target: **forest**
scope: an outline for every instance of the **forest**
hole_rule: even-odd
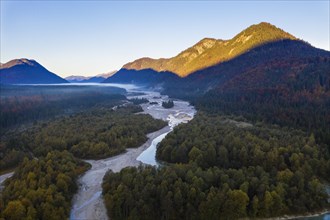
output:
[[[9,168],[16,165],[23,158],[24,154],[28,155],[32,154],[37,157],[47,155],[47,153],[54,150],[62,151],[67,150],[77,157],[87,159],[97,159],[109,157],[124,152],[126,148],[138,147],[147,140],[146,134],[160,129],[166,125],[165,121],[153,119],[150,115],[142,114],[133,114],[142,111],[141,106],[131,105],[125,105],[115,109],[107,107],[98,107],[93,109],[72,115],[63,117],[44,123],[39,123],[32,127],[18,134],[15,133],[2,143],[1,169]]]
[[[329,153],[327,148],[316,143],[314,135],[300,130],[261,123],[250,124],[243,117],[223,116],[200,112],[191,122],[177,126],[160,144],[157,149],[157,158],[170,163],[160,168],[146,166],[137,168],[127,168],[118,173],[108,172],[104,179],[103,186],[103,192],[106,206],[112,219],[234,219],[248,217],[272,217],[287,214],[306,213],[321,210],[329,206],[324,186],[329,180],[330,166]]]
[[[320,144],[324,144],[328,145],[330,151],[330,80],[329,75],[330,59],[317,57],[303,62],[295,60],[284,62],[278,62],[274,61],[270,64],[261,68],[256,68],[240,77],[237,77],[231,81],[215,89],[209,91],[204,95],[197,98],[193,101],[198,109],[216,114],[228,114],[241,115],[250,120],[255,122],[262,121],[272,124],[276,124],[282,127],[290,127],[300,129],[315,135],[316,141]],[[275,84],[282,81],[280,86]]]
[[[5,182],[5,187],[0,195],[0,217],[10,220],[22,220],[45,219],[53,220],[58,219],[66,219],[69,215],[71,207],[71,200],[78,187],[76,183],[77,177],[89,168],[89,164],[76,159],[73,155],[66,151],[51,151],[42,157],[29,159],[25,158],[21,164],[16,168],[14,176],[10,180]]]
[[[0,90],[1,99],[0,100],[0,135],[3,135],[10,130],[17,128],[28,123],[35,123],[41,120],[48,120],[64,114],[71,114],[89,109],[98,105],[104,105],[113,106],[119,104],[126,99],[125,95],[125,90],[119,88],[109,87],[73,86],[29,86],[1,85]]]
[[[16,130],[9,130],[1,141],[0,167],[2,172],[15,167],[15,174],[10,180],[5,182],[5,186],[0,195],[0,218],[11,219],[67,219],[71,208],[71,200],[78,187],[76,181],[78,176],[88,170],[90,165],[77,158],[96,159],[108,157],[124,152],[126,148],[138,147],[147,140],[146,134],[158,130],[167,125],[165,121],[154,119],[148,114],[136,114],[142,111],[142,107],[130,103],[120,95],[99,94],[101,99],[90,99],[91,103],[86,105],[86,109],[61,115],[48,120],[39,120],[32,125]],[[59,99],[59,103],[64,104],[66,100]],[[88,98],[84,95],[86,103],[89,103]]]
[[[290,127],[303,130],[309,133],[313,133],[318,143],[321,144],[330,146],[330,110],[330,97],[326,102],[310,101],[306,101],[306,98],[291,102],[282,98],[276,97],[281,95],[272,91],[260,91],[260,96],[253,92],[247,92],[242,96],[233,93],[220,95],[218,92],[211,92],[198,102],[199,109],[217,114],[229,114],[242,115],[246,118],[254,122],[263,121],[272,124],[276,124],[282,127]],[[266,99],[261,97],[269,97]]]

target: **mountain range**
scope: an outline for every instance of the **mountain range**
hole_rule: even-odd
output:
[[[162,86],[164,92],[177,97],[190,97],[202,95],[212,90],[224,93],[231,91],[239,91],[243,93],[247,90],[260,89],[286,89],[293,87],[304,90],[303,84],[313,84],[314,91],[317,86],[321,86],[323,93],[329,91],[330,65],[329,67],[330,52],[316,48],[277,27],[268,23],[262,23],[250,26],[229,40],[218,40],[210,38],[205,38],[193,46],[183,51],[174,57],[158,59],[142,58],[126,64],[117,73],[109,72],[110,76],[102,82],[107,83],[129,83],[142,84],[150,86]],[[50,72],[33,60],[19,59],[1,65],[1,83],[48,83],[75,82],[99,82],[104,79],[105,75],[100,75],[93,77],[71,76],[63,79]]]
[[[68,81],[72,83],[99,83],[103,81],[107,78],[115,74],[118,71],[111,71],[111,72],[100,74],[99,74],[95,76],[84,76],[74,75],[66,77],[64,78]]]
[[[15,59],[1,65],[0,72],[0,83],[3,84],[50,84],[65,83],[69,83],[66,80],[49,71],[44,67],[34,60],[24,59]]]
[[[225,41],[206,38],[172,58],[160,59],[142,58],[124,65],[118,72],[104,80],[103,83],[132,83],[154,88],[161,88],[162,92],[172,97],[189,100],[199,109],[219,113],[242,115],[250,120],[265,121],[285,126],[289,125],[297,128],[308,129],[316,135],[319,140],[330,145],[330,51],[319,49],[270,24],[264,22],[249,27],[231,39]],[[33,60],[19,59],[1,65],[0,74],[1,83],[61,83],[67,81],[50,72]],[[87,80],[73,77],[68,80]]]
[[[10,61],[6,63],[1,63],[0,74],[0,82],[3,84],[49,84],[66,83],[70,82],[75,83],[99,83],[103,81],[107,78],[115,74],[117,71],[112,71],[107,73],[99,74],[95,76],[70,76],[63,79],[59,76],[49,71],[44,67],[36,61],[30,59],[23,58],[19,59],[15,59]]]
[[[259,89],[286,88],[295,84],[311,84],[320,81],[326,92],[329,88],[330,76],[330,52],[316,48],[286,32],[268,23],[263,22],[256,25],[252,25],[237,35],[232,39],[227,41],[217,40],[207,38],[170,59],[160,59],[156,60],[148,58],[142,58],[127,64],[113,76],[103,82],[137,83],[152,86],[162,85],[166,93],[178,97],[202,95],[208,91],[215,89],[224,93],[233,90]],[[189,71],[186,71],[185,67],[189,67]],[[194,69],[198,69],[197,71],[189,72]]]

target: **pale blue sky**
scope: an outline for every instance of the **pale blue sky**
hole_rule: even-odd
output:
[[[61,76],[78,75],[94,75],[120,68],[126,63],[145,56],[156,58],[163,57],[170,57],[191,46],[203,38],[208,37],[220,39],[230,39],[248,26],[265,21],[273,24],[319,48],[329,50],[329,19],[329,0],[323,1],[47,1],[23,1],[1,0],[1,62],[3,63],[15,58],[26,58],[35,59],[51,71]]]

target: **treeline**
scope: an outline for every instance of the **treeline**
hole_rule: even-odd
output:
[[[231,118],[203,113],[199,113],[191,122],[178,126],[166,136],[157,149],[157,158],[174,164],[157,169],[149,167],[127,168],[118,173],[109,172],[104,179],[103,188],[104,197],[110,218],[119,219],[233,219],[248,217],[270,217],[315,211],[322,209],[329,206],[323,182],[329,181],[330,165],[329,153],[327,149],[315,143],[314,136],[298,130],[281,128],[277,126],[271,126],[260,123],[253,125]]]
[[[147,140],[146,134],[160,129],[166,125],[165,121],[153,119],[150,115],[142,114],[133,114],[142,110],[141,106],[130,105],[123,107],[119,107],[114,110],[107,107],[103,107],[54,120],[47,123],[40,123],[25,131],[19,134],[15,134],[2,144],[1,165],[1,170],[18,164],[16,163],[21,160],[23,153],[32,152],[34,156],[45,156],[49,152],[53,150],[57,150],[61,151],[66,150],[70,151],[76,157],[88,159],[95,159],[104,158],[124,152],[126,148],[138,147]]]
[[[5,182],[5,187],[0,195],[0,217],[10,220],[13,219],[66,219],[69,215],[71,208],[71,200],[77,189],[76,180],[78,176],[87,170],[89,165],[76,159],[68,151],[51,151],[44,157],[36,158],[29,160],[25,158],[21,165],[15,170],[15,174],[10,180]]]
[[[203,113],[199,113],[191,122],[185,125],[180,125],[165,137],[157,149],[157,158],[164,161],[172,163],[195,163],[202,168],[206,168],[215,166],[227,169],[232,168],[238,169],[242,167],[257,166],[261,166],[266,172],[273,172],[288,169],[294,172],[301,170],[302,173],[308,173],[311,171],[318,176],[326,179],[330,181],[328,174],[330,171],[330,156],[327,148],[321,147],[315,143],[315,139],[313,135],[308,136],[305,132],[297,130],[275,126],[265,125],[259,122],[254,126],[245,122],[241,122],[229,119],[227,117],[207,114]]]
[[[104,178],[103,189],[105,204],[111,219],[211,219],[237,219],[247,217],[270,217],[288,214],[301,213],[312,210],[318,210],[326,206],[326,200],[327,196],[320,181],[316,178],[305,179],[300,172],[293,173],[288,170],[283,170],[273,177],[271,173],[266,172],[260,166],[237,169],[224,169],[216,167],[201,169],[194,164],[188,165],[181,165],[177,164],[159,169],[153,167],[125,168],[118,173],[108,172]]]

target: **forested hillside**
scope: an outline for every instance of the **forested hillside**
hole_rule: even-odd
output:
[[[285,89],[292,89],[292,87],[297,87],[296,90],[301,90],[305,88],[302,85],[306,84],[306,79],[313,79],[308,83],[313,84],[320,81],[322,86],[329,87],[329,76],[330,52],[312,47],[307,43],[301,41],[285,40],[273,42],[255,48],[231,60],[196,72],[180,80],[169,80],[164,83],[165,92],[171,94],[182,97],[199,96],[212,89],[223,88],[239,89],[237,87],[244,84],[244,88],[256,89],[269,88],[275,88],[279,87]],[[320,79],[319,75],[322,71],[323,76]],[[314,75],[315,71],[318,74]],[[235,83],[242,83],[237,85]],[[293,89],[291,92],[295,92]]]
[[[297,128],[313,133],[319,143],[330,144],[330,116],[330,52],[317,49],[305,43],[286,40],[265,45],[255,49],[233,60],[195,73],[184,79],[185,83],[172,83],[166,84],[165,92],[175,97],[189,98],[199,109],[214,113],[242,115],[252,121],[267,121],[268,123]]]
[[[195,104],[201,109],[215,113],[242,115],[253,121],[267,121],[268,123],[297,128],[302,129],[310,133],[314,133],[318,142],[330,145],[330,57],[328,58],[321,58],[309,59],[309,63],[291,60],[283,63],[274,63],[270,65],[251,70],[221,85],[195,100]]]
[[[134,69],[130,70],[124,68],[116,72],[116,74],[108,78],[101,83],[129,83],[139,85],[160,86],[165,82],[173,81],[177,81],[181,78],[177,76],[174,73],[166,71],[158,72],[154,70],[151,69],[135,70]]]

